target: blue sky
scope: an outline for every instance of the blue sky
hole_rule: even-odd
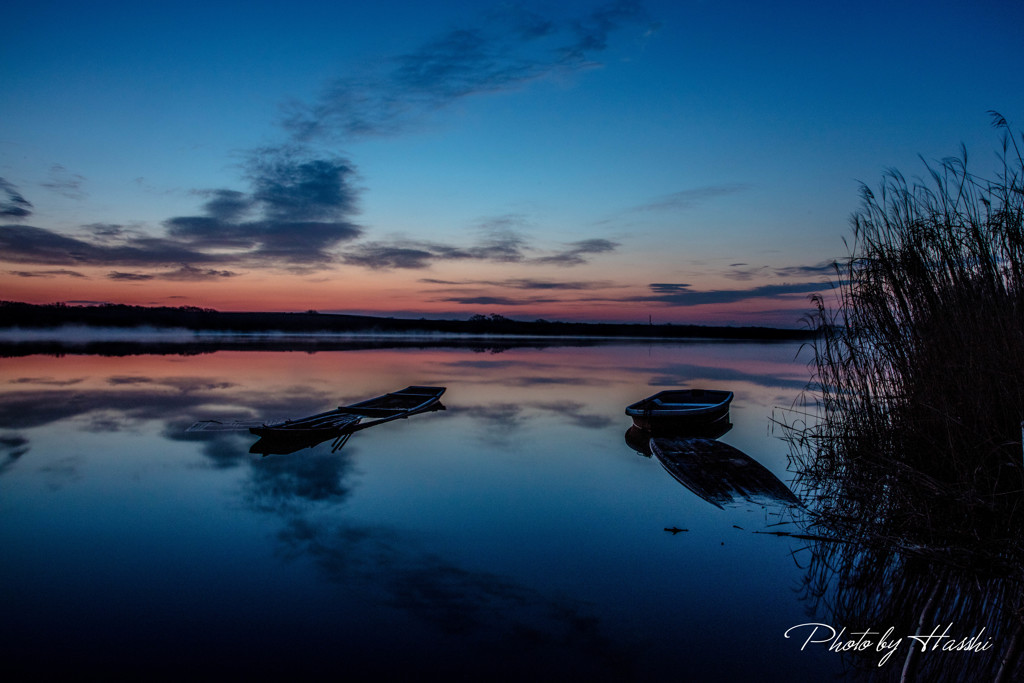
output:
[[[1016,124],[1024,113],[1024,6],[1014,2],[848,3],[726,2],[412,3],[32,3],[7,8],[0,58],[3,80],[0,138],[0,283],[6,299],[37,301],[113,301],[152,305],[200,305],[226,309],[316,310],[455,317],[492,312],[519,318],[797,325],[810,293],[828,287],[828,261],[844,255],[849,215],[858,207],[858,182],[874,185],[889,166],[913,175],[925,172],[921,162],[955,154],[964,143],[978,172],[991,169],[999,139],[987,112],[996,109]]]

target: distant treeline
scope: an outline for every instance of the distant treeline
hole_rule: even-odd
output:
[[[759,327],[704,326],[694,325],[551,322],[543,320],[529,322],[514,320],[498,315],[475,315],[467,320],[431,320],[317,313],[228,312],[196,307],[150,307],[109,304],[86,306],[59,304],[41,305],[2,301],[0,305],[0,328],[50,328],[70,325],[124,328],[143,326],[221,332],[347,333],[420,334],[441,333],[475,335],[512,335],[538,337],[564,336],[630,338],[714,338],[776,340],[805,339],[813,336],[812,331]]]

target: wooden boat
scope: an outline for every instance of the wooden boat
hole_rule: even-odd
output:
[[[624,412],[633,419],[634,426],[646,431],[681,431],[697,427],[709,426],[722,421],[728,422],[730,404],[733,398],[733,393],[728,391],[697,389],[665,390],[628,406]]]
[[[319,438],[319,442],[331,437],[339,437],[386,422],[433,410],[444,409],[439,401],[446,387],[411,386],[404,389],[330,411],[303,418],[250,427],[249,432],[265,438],[302,440]]]
[[[650,452],[676,480],[698,496],[720,508],[729,504],[743,501],[764,505],[774,504],[801,505],[792,491],[764,466],[732,446],[712,439],[687,437],[655,437],[650,439]]]

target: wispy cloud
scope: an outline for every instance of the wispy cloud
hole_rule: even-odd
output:
[[[150,274],[113,271],[107,274],[108,279],[119,281],[146,281],[153,280],[155,276]]]
[[[24,225],[0,226],[0,251],[4,260],[11,262],[61,265],[138,266],[152,266],[173,263],[199,263],[220,261],[223,257],[204,253],[189,247],[178,241],[161,238],[131,238],[117,245],[99,244],[86,239],[67,236],[47,229]]]
[[[438,262],[471,260],[536,265],[574,266],[587,263],[591,255],[612,252],[618,247],[618,243],[598,238],[566,243],[562,248],[546,252],[530,243],[526,235],[503,223],[499,227],[482,228],[476,243],[466,246],[410,239],[398,239],[387,242],[366,242],[355,245],[342,256],[344,262],[373,269],[426,269]]]
[[[87,193],[82,189],[85,179],[82,175],[71,172],[60,164],[53,164],[49,171],[47,180],[39,185],[58,194],[71,199],[80,200],[87,197]]]
[[[626,298],[627,301],[648,302],[680,307],[695,306],[709,304],[723,304],[759,298],[772,298],[784,295],[817,293],[834,288],[834,284],[826,282],[817,281],[813,282],[790,283],[766,285],[745,289],[699,291],[692,288],[690,284],[654,283],[649,285],[652,294]]]
[[[75,271],[64,269],[50,269],[52,270],[30,271],[6,271],[16,277],[29,278],[52,278],[62,276],[77,278],[87,278],[84,274]]]
[[[658,211],[685,210],[693,208],[704,202],[722,197],[736,194],[749,190],[750,186],[746,184],[735,183],[700,187],[687,189],[654,198],[648,202],[631,208],[632,211]]]
[[[493,296],[481,295],[478,296],[451,297],[440,299],[440,301],[465,305],[483,305],[506,306],[527,306],[548,303],[557,303],[557,299],[530,298],[522,299],[500,296]]]
[[[723,276],[736,281],[748,281],[760,277],[797,278],[835,276],[837,272],[835,262],[827,261],[812,265],[802,265],[782,267],[758,266],[751,266],[745,263],[731,264],[730,270],[725,272]]]
[[[424,284],[439,285],[456,288],[486,286],[525,290],[565,290],[572,291],[605,289],[617,286],[612,281],[558,281],[523,278],[514,278],[502,280],[470,280],[456,281],[425,278],[418,281]]]
[[[231,271],[208,268],[197,268],[188,264],[184,264],[176,270],[140,273],[113,271],[107,274],[107,279],[126,281],[146,281],[159,279],[163,280],[184,281],[196,281],[236,277],[238,273]]]
[[[7,220],[14,220],[24,218],[32,214],[33,205],[22,196],[17,187],[5,179],[0,176],[0,219]]]
[[[598,55],[607,48],[610,36],[620,28],[641,26],[648,31],[654,27],[639,3],[621,0],[569,20],[550,18],[513,4],[495,10],[474,25],[456,28],[429,40],[408,53],[378,60],[379,66],[360,74],[331,81],[314,103],[290,103],[283,125],[299,140],[351,138],[400,132],[419,122],[426,115],[465,97],[517,88],[550,75],[570,73],[595,66]]]

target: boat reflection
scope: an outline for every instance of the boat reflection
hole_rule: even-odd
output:
[[[719,508],[736,503],[747,502],[762,505],[782,504],[799,506],[799,501],[793,493],[765,467],[734,447],[710,438],[683,436],[669,437],[655,437],[650,440],[651,452],[669,474],[685,487],[703,499]]]
[[[661,430],[651,431],[632,426],[625,432],[624,437],[626,444],[638,454],[648,458],[652,455],[650,441],[653,436],[672,436],[717,439],[730,431],[733,427],[732,423],[727,421],[683,431],[679,430]]]
[[[801,505],[800,501],[789,488],[765,467],[741,451],[716,439],[732,429],[732,424],[726,423],[689,431],[672,433],[661,431],[654,433],[632,426],[625,432],[625,442],[631,449],[646,457],[654,457],[673,478],[696,495],[719,508],[744,502],[762,505]]]

